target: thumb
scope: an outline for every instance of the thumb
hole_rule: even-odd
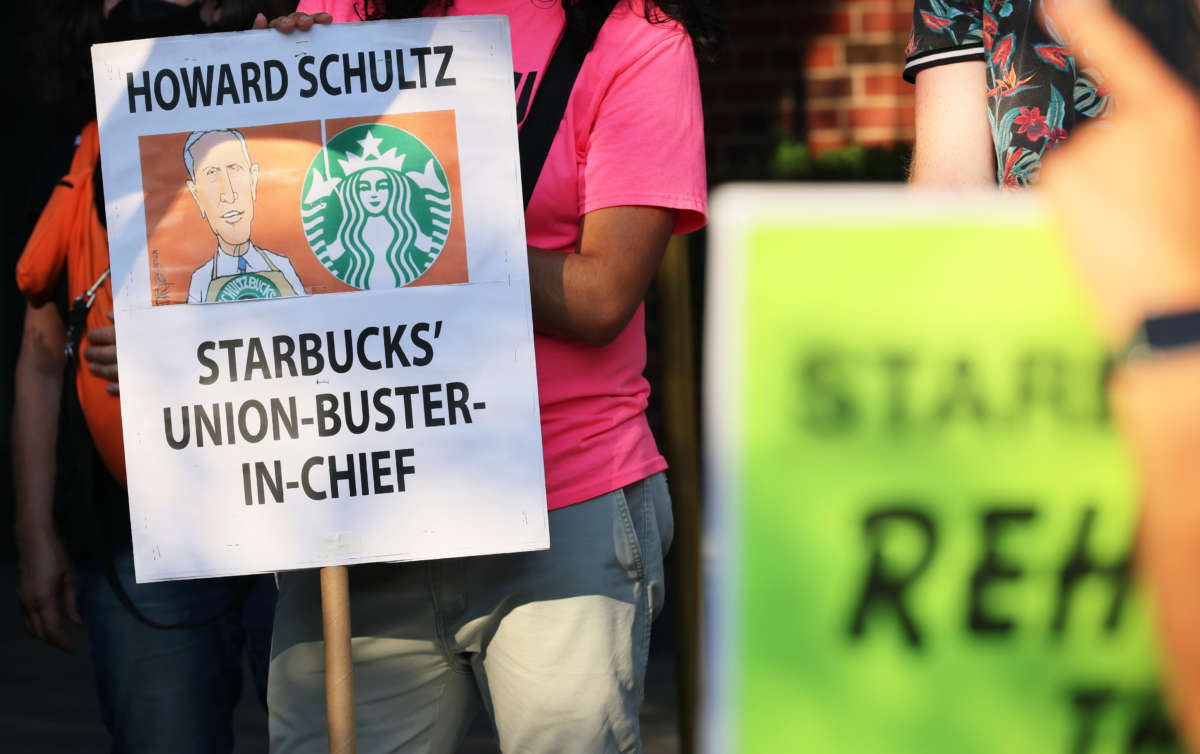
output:
[[[263,13],[259,12],[256,15],[252,23],[251,30],[260,30],[268,28],[268,21]]]
[[[1077,55],[1098,68],[1123,108],[1134,109],[1154,104],[1164,96],[1187,96],[1188,89],[1172,72],[1149,43],[1104,0],[1060,0],[1046,7],[1046,14],[1059,26],[1068,30],[1072,46]]]

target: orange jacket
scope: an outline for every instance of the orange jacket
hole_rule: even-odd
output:
[[[93,121],[83,129],[69,172],[55,188],[41,215],[17,265],[16,277],[19,288],[32,304],[39,306],[53,300],[65,265],[69,300],[90,288],[109,265],[107,233],[95,210],[93,175],[99,154],[97,124]],[[106,392],[107,381],[90,373],[81,357],[75,364],[77,392],[90,433],[103,461],[116,480],[125,486],[126,478],[119,400]],[[111,324],[104,313],[114,310],[111,281],[106,280],[95,294],[95,299],[86,319],[85,331]]]

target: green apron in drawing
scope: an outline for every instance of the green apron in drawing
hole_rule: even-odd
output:
[[[298,296],[298,294],[282,273],[264,253],[261,257],[270,269],[258,272],[244,272],[220,276],[216,274],[219,251],[214,256],[212,266],[212,277],[204,298],[204,302],[224,302],[251,299],[261,299]]]

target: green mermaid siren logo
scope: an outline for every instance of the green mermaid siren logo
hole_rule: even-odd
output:
[[[452,204],[447,178],[436,156],[416,136],[396,127],[377,123],[354,126],[336,134],[314,158],[303,185],[301,212],[303,226],[312,252],[336,278],[357,289],[391,289],[411,283],[427,271],[443,249],[451,226]]]

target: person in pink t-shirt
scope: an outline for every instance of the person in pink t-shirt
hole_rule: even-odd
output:
[[[695,54],[710,53],[719,31],[715,18],[695,2],[645,3],[641,0],[405,0],[301,0],[297,13],[270,22],[279,31],[308,30],[321,23],[435,15],[506,14],[511,23],[519,121],[523,120],[553,51],[568,26],[593,40],[526,212],[526,221],[551,544],[549,551],[418,563],[359,566],[350,570],[359,751],[453,751],[481,703],[494,722],[504,752],[627,752],[641,749],[638,721],[652,620],[664,600],[663,556],[672,539],[673,523],[662,458],[646,422],[644,296],[671,234],[702,228],[707,212],[702,114]],[[326,750],[319,581],[315,571],[282,573],[268,694],[272,751],[278,754]]]

